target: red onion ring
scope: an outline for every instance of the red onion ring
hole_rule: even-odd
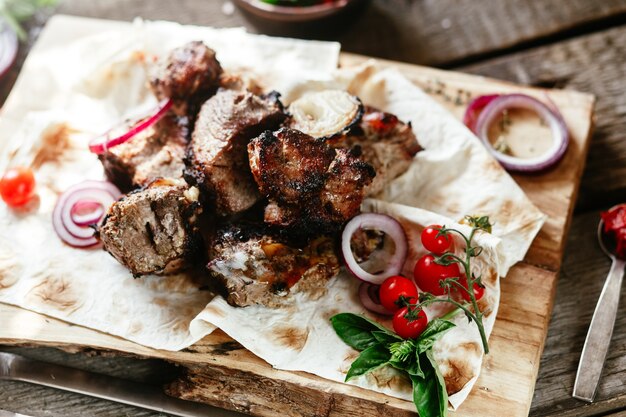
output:
[[[88,226],[96,223],[103,217],[105,209],[101,203],[96,201],[90,201],[80,200],[71,207],[70,214],[72,222],[79,226]]]
[[[501,164],[505,169],[515,172],[537,172],[545,170],[553,166],[563,158],[570,141],[568,129],[562,117],[558,112],[551,110],[548,106],[532,97],[521,94],[511,94],[496,97],[490,100],[478,117],[475,127],[475,133],[483,142],[489,151]],[[519,158],[504,154],[494,149],[488,137],[488,129],[500,114],[505,110],[512,108],[522,108],[534,111],[542,119],[549,125],[554,139],[551,147],[547,152],[540,156],[532,158]]]
[[[89,226],[99,222],[105,213],[104,208],[109,206],[113,203],[121,196],[121,192],[113,184],[103,181],[89,181],[82,182],[71,187],[62,194],[58,200],[53,210],[52,219],[54,230],[62,240],[70,246],[83,248],[97,245],[99,241],[94,235],[94,230]],[[78,221],[75,220],[76,216],[76,208],[85,204],[98,205],[103,208],[100,212],[99,218],[95,218],[95,213],[90,219],[82,218]],[[96,220],[87,224],[87,220]]]
[[[17,54],[19,45],[16,33],[12,30],[4,20],[0,18],[0,78],[9,70],[15,61]]]
[[[141,119],[130,122],[124,122],[119,125],[112,128],[103,134],[93,139],[89,144],[89,150],[96,154],[101,154],[105,152],[109,149],[124,143],[131,139],[136,135],[158,122],[169,110],[173,104],[172,99],[167,99],[161,101],[157,107],[147,115]],[[118,136],[113,133],[123,129],[126,132]]]
[[[408,245],[405,233],[401,225],[393,218],[384,214],[370,213],[364,213],[356,216],[346,224],[342,234],[341,248],[346,268],[357,278],[361,280],[372,284],[379,285],[387,278],[394,275],[398,275],[401,271],[407,256]],[[375,229],[383,232],[392,239],[395,245],[395,251],[388,261],[387,266],[383,271],[376,274],[372,274],[364,270],[358,263],[355,258],[350,245],[352,237],[356,231],[362,229]]]
[[[365,308],[375,313],[383,315],[393,315],[394,313],[388,310],[383,306],[380,303],[378,292],[380,286],[370,284],[366,282],[361,282],[359,289],[359,296],[362,303]]]
[[[471,130],[475,132],[476,123],[480,114],[487,105],[496,98],[500,96],[499,94],[495,94],[491,95],[485,95],[474,98],[468,105],[463,118],[463,123]]]

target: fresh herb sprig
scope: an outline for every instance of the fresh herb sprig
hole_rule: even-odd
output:
[[[26,40],[26,33],[20,23],[30,18],[39,8],[52,6],[56,4],[58,0],[0,0],[0,25],[2,25],[1,19],[4,19],[9,26],[13,29],[21,40]]]
[[[447,415],[448,397],[444,379],[433,356],[432,347],[436,340],[441,337],[444,333],[455,326],[449,319],[460,310],[455,310],[445,316],[431,321],[421,335],[416,339],[404,339],[378,323],[362,316],[350,313],[340,313],[331,318],[332,326],[339,337],[348,345],[361,352],[351,365],[346,377],[346,381],[368,373],[385,366],[390,366],[406,374],[412,382],[413,392],[413,400],[420,417],[438,417]]]

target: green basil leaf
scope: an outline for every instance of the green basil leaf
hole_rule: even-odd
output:
[[[420,354],[430,349],[437,340],[447,331],[455,326],[455,324],[447,320],[437,318],[430,322],[427,327],[417,340],[417,353]]]
[[[417,376],[423,378],[425,376],[423,371],[422,370],[418,359],[412,359],[409,363],[405,368],[405,370],[409,375],[410,376]]]
[[[393,343],[400,341],[402,341],[402,338],[395,334],[390,334],[389,332],[379,331],[381,330],[377,330],[372,332],[372,334],[377,341],[385,345]]]
[[[448,397],[443,377],[432,355],[432,350],[428,350],[423,354],[419,356],[420,364],[423,373],[423,377],[415,375],[409,375],[413,385],[413,399],[418,413],[420,417],[447,417]]]
[[[375,344],[362,351],[358,358],[353,362],[346,376],[345,382],[353,378],[367,373],[387,364],[391,356],[388,350],[383,346],[379,344]]]
[[[381,325],[365,317],[350,313],[341,313],[331,317],[330,321],[333,327],[338,336],[348,345],[357,350],[362,351],[379,342],[372,332],[376,331],[380,331],[392,337],[396,335]]]

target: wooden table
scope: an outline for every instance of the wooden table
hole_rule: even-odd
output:
[[[594,237],[599,211],[626,200],[626,140],[621,140],[626,129],[626,24],[626,0],[608,0],[593,2],[582,0],[489,1],[485,0],[374,0],[349,21],[326,28],[299,27],[297,34],[287,28],[269,26],[253,19],[236,9],[230,13],[223,0],[66,0],[56,10],[61,13],[124,20],[137,16],[213,26],[244,26],[255,32],[338,40],[343,43],[343,50],[384,58],[464,71],[536,86],[577,89],[597,95],[595,130],[564,258],[551,322],[531,411],[532,416],[589,416],[622,415],[626,405],[626,300],[624,295],[596,403],[589,405],[570,398],[577,364],[589,321],[610,263],[596,246]],[[32,415],[75,416],[151,416],[157,414],[104,401],[20,383],[0,382],[0,408]],[[91,357],[90,353],[70,354],[51,349],[5,348],[24,355],[141,381],[159,382],[172,371],[170,366],[160,362],[125,358]],[[0,102],[4,99],[19,69],[19,63],[0,84]],[[31,42],[51,12],[47,10],[30,21]],[[28,49],[22,48],[20,63]]]

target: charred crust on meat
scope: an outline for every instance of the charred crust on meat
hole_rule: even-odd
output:
[[[159,177],[182,178],[184,166],[183,160],[190,135],[189,120],[185,117],[179,117],[169,112],[155,125],[124,143],[109,149],[98,157],[102,164],[108,179],[115,184],[124,192],[144,186]]]
[[[99,228],[98,235],[106,251],[128,268],[135,277],[151,274],[168,274],[180,271],[199,259],[204,252],[196,220],[202,209],[187,184],[180,180],[164,179],[157,179],[146,186],[123,197],[109,208],[102,224]]]
[[[216,57],[215,51],[209,48],[200,41],[192,41],[180,47],[173,49],[168,56],[155,67],[155,71],[150,78],[150,85],[157,98],[161,99],[170,98],[174,101],[173,111],[179,115],[195,115],[201,104],[216,92],[220,83],[220,77],[223,71]]]
[[[287,116],[284,105],[280,99],[281,95],[280,93],[274,90],[273,90],[268,93],[261,95],[260,97],[265,100],[276,105],[280,110],[282,112]]]
[[[409,169],[415,156],[421,149],[410,123],[404,123],[395,115],[382,111],[370,106],[365,106],[363,116],[358,126],[339,140],[328,142],[332,147],[353,149],[365,161],[374,167],[377,175],[368,188],[366,194],[368,196],[374,196],[380,193],[389,183]]]
[[[252,173],[262,194],[274,201],[286,204],[297,204],[304,198],[308,198],[323,185],[328,167],[332,161],[335,152],[322,142],[314,139],[308,135],[293,129],[282,128],[276,132],[267,131],[250,142],[248,146],[248,152]]]
[[[327,237],[319,237],[304,244],[296,245],[292,244],[282,231],[263,224],[246,223],[234,225],[225,225],[218,229],[214,242],[210,245],[209,256],[212,260],[206,266],[212,278],[222,287],[219,291],[231,305],[242,307],[257,304],[273,307],[289,304],[288,294],[296,284],[298,292],[308,292],[311,297],[320,296],[324,291],[328,281],[338,273],[339,263],[334,240]]]
[[[276,132],[266,132],[251,141],[248,146],[251,169],[260,191],[269,201],[265,211],[264,219],[266,223],[287,228],[293,233],[300,236],[309,236],[321,233],[332,233],[338,230],[342,224],[358,213],[366,189],[376,174],[373,168],[359,157],[357,152],[346,149],[334,149],[324,142],[296,130],[288,128],[282,128]]]
[[[285,117],[277,93],[264,98],[245,91],[219,90],[217,94],[210,99],[203,105],[198,117],[186,155],[184,177],[190,184],[196,184],[206,194],[205,199],[213,205],[218,215],[225,216],[235,215],[250,208],[261,198],[249,168],[246,147],[250,139],[260,134],[265,130],[276,128],[284,121]]]

